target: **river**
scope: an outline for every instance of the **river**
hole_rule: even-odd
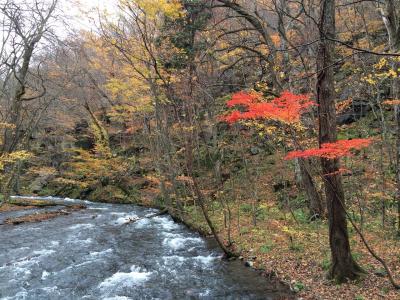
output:
[[[0,299],[116,299],[273,299],[281,299],[284,292],[249,268],[244,267],[240,261],[228,262],[221,260],[222,254],[213,241],[204,238],[188,229],[183,225],[175,223],[169,216],[159,216],[152,218],[145,218],[129,224],[130,219],[143,217],[153,214],[156,210],[129,205],[92,203],[85,201],[87,209],[40,223],[21,224],[17,226],[9,225],[0,225]],[[0,214],[0,223],[6,217],[20,215],[27,211]],[[78,203],[83,201],[68,199],[46,198],[58,201]]]

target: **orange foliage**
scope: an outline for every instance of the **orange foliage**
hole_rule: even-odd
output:
[[[391,106],[400,105],[400,100],[385,100],[383,103],[383,104],[388,105],[393,105]]]
[[[337,113],[341,113],[348,109],[350,107],[351,107],[353,100],[354,99],[350,98],[349,99],[342,101],[336,104],[336,111]]]
[[[251,104],[255,102],[261,98],[261,96],[257,93],[251,92],[253,93],[243,92],[237,92],[239,93],[235,93],[232,97],[231,100],[227,101],[227,105],[228,107],[232,107],[238,105],[244,105],[246,106]]]
[[[353,149],[358,150],[367,147],[372,143],[372,138],[366,139],[341,140],[333,143],[325,143],[319,148],[308,149],[303,151],[295,151],[289,152],[285,159],[288,160],[299,158],[319,157],[329,159],[334,159],[339,158],[345,156],[350,156]]]
[[[281,96],[274,99],[270,102],[259,102],[262,98],[261,94],[253,93],[240,92],[233,95],[231,100],[227,101],[227,106],[230,107],[238,105],[242,105],[248,109],[244,113],[236,110],[221,119],[231,124],[241,120],[258,119],[267,119],[280,121],[286,123],[296,123],[300,121],[300,117],[303,112],[310,107],[316,105],[313,101],[310,100],[308,95],[296,95],[287,91],[286,91],[281,94]]]

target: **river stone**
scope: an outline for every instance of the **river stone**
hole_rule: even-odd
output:
[[[250,261],[246,261],[245,264],[246,267],[249,267],[253,268],[254,266],[254,262]]]

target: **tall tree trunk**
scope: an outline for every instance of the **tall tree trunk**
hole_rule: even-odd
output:
[[[236,257],[237,255],[228,249],[225,245],[223,241],[219,236],[217,231],[212,221],[209,216],[207,207],[206,206],[206,199],[198,184],[197,179],[194,175],[193,170],[193,153],[192,140],[189,138],[187,138],[185,155],[186,157],[186,166],[187,172],[192,181],[193,188],[194,192],[203,214],[204,218],[214,237],[216,241],[224,253],[226,258]]]
[[[329,229],[329,236],[332,261],[329,277],[340,283],[358,278],[362,270],[354,260],[351,253],[348,234],[344,193],[339,169],[340,163],[338,159],[323,159],[321,161],[322,170],[324,181],[328,213]],[[334,44],[330,39],[335,39],[335,0],[325,0],[321,3],[320,12],[320,21],[319,25],[320,37],[319,47],[317,57],[318,78],[317,83],[317,93],[319,120],[319,141],[320,145],[324,143],[333,142],[337,141],[335,101],[334,78],[334,69],[331,67],[334,62]]]
[[[308,202],[308,206],[310,213],[310,220],[314,220],[324,216],[324,211],[322,199],[315,185],[315,183],[311,175],[309,165],[309,160],[303,159],[298,159],[295,161],[297,173],[298,185],[305,191]],[[296,48],[289,40],[287,36],[287,29],[291,29],[291,25],[285,25],[285,16],[290,14],[290,7],[287,2],[287,0],[283,0],[275,3],[278,17],[278,33],[280,37],[280,49],[283,53],[283,58],[282,65],[288,81],[282,83],[282,87],[290,91],[294,90],[292,84],[293,80],[291,58],[289,47],[296,50]],[[296,53],[302,62],[302,63],[306,71],[306,65],[301,53],[297,50]],[[313,125],[313,121],[309,121],[310,125]],[[311,116],[306,118],[311,120]]]
[[[387,31],[389,48],[391,53],[400,53],[400,12],[399,8],[400,4],[400,0],[385,0],[384,6],[381,9],[381,15]],[[395,199],[397,203],[398,223],[398,233],[400,236],[400,105],[396,105],[395,110],[396,132],[397,132],[396,139],[396,192]],[[396,100],[400,100],[400,78],[397,77],[392,80],[392,98]],[[392,64],[392,68],[396,73],[400,66],[400,62],[395,60]]]
[[[304,159],[299,159],[298,163],[299,163],[300,170],[301,184],[303,188],[306,192],[308,200],[308,204],[310,215],[311,221],[322,217],[325,215],[322,199],[315,185],[315,183],[311,175],[307,166],[308,165],[308,161]]]
[[[400,237],[400,105],[396,105],[395,108],[396,133],[396,190],[395,199],[397,203],[397,218],[398,220],[397,233]],[[392,94],[393,98],[400,101],[400,79],[398,78],[393,79]],[[400,67],[400,63],[396,62],[395,61],[394,65],[396,71]],[[400,51],[398,48],[397,51]]]

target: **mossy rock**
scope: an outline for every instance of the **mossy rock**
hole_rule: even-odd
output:
[[[11,204],[19,206],[29,206],[42,207],[57,206],[58,204],[51,201],[41,200],[23,199],[23,198],[21,199],[11,199],[9,202],[9,204]]]
[[[121,189],[115,186],[109,185],[104,187],[100,187],[100,186],[96,188],[89,194],[88,199],[89,200],[96,202],[117,203],[135,203],[134,199],[130,199],[129,195],[128,195]]]

